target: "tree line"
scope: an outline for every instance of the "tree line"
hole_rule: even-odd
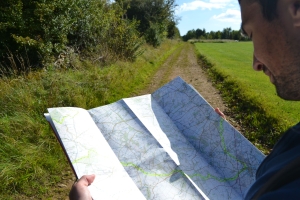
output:
[[[174,14],[175,4],[175,0],[117,0],[113,2],[106,0],[7,0],[0,2],[0,73],[6,73],[12,71],[25,71],[31,68],[38,68],[60,63],[56,61],[63,61],[63,66],[72,65],[68,60],[68,56],[80,54],[87,56],[91,54],[96,55],[98,60],[133,60],[142,52],[141,45],[146,42],[156,47],[166,38],[180,37],[179,32],[176,26],[176,19]]]
[[[206,30],[204,29],[199,29],[199,28],[195,30],[195,29],[190,30],[183,36],[182,37],[184,41],[187,41],[191,39],[225,39],[241,41],[248,41],[251,39],[242,36],[240,32],[240,30],[233,30],[229,27],[230,28],[224,28],[223,31],[214,31],[206,32]]]

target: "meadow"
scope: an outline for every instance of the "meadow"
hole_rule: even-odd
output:
[[[195,43],[200,62],[205,65],[209,73],[214,80],[217,86],[222,92],[224,97],[232,111],[235,118],[247,127],[244,131],[244,135],[266,153],[268,152],[286,129],[299,121],[300,117],[300,102],[286,101],[279,98],[276,93],[274,85],[270,82],[269,77],[262,72],[257,72],[252,69],[253,47],[252,42],[234,42],[232,43]]]

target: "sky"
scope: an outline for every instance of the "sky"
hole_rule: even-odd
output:
[[[206,32],[213,31],[221,31],[225,28],[231,27],[234,30],[239,30],[241,25],[240,8],[237,0],[175,0],[175,3],[178,5],[176,9],[175,14],[179,19],[177,27],[178,27],[181,35],[186,35],[187,31],[198,28],[201,29],[205,28]]]

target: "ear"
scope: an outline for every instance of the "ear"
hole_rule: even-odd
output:
[[[291,15],[293,22],[294,26],[300,28],[300,0],[292,0],[290,4],[289,5],[289,11]]]

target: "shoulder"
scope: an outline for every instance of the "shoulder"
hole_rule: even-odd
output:
[[[269,192],[259,197],[259,200],[278,199],[288,199],[290,200],[299,199],[300,195],[299,184],[300,186],[300,178],[287,184],[281,187],[276,190]]]
[[[274,147],[273,151],[266,158],[262,163],[257,171],[256,182],[252,186],[248,192],[246,199],[253,199],[254,196],[256,200],[259,197],[263,198],[267,197],[272,199],[270,195],[286,195],[295,195],[300,196],[300,190],[295,190],[296,186],[300,184],[300,123],[295,126],[289,129],[282,137],[279,141]],[[274,199],[278,199],[277,197]]]

